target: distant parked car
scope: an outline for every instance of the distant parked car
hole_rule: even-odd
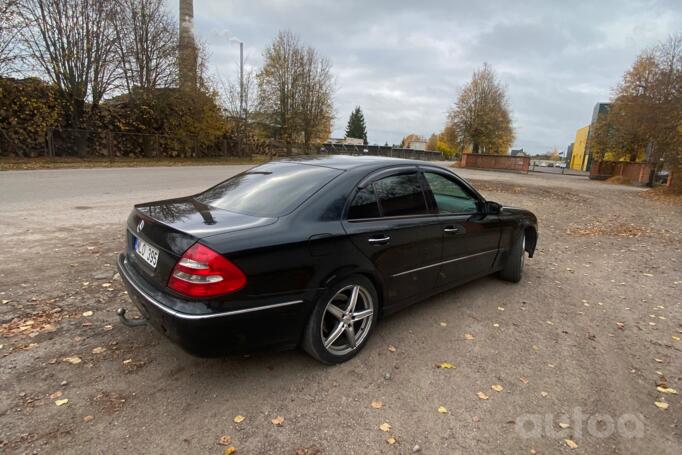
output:
[[[555,167],[561,168],[563,169],[567,167],[567,164],[564,162],[560,162],[556,164],[555,163]]]

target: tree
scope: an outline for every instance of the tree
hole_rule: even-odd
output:
[[[437,134],[433,133],[429,138],[426,145],[426,150],[429,151],[435,151],[437,150],[438,136]]]
[[[409,148],[410,144],[411,143],[415,141],[426,141],[424,137],[413,133],[406,135],[402,140],[400,146],[402,148]]]
[[[346,129],[345,135],[347,138],[351,138],[362,139],[364,144],[367,145],[368,143],[367,138],[366,125],[363,113],[360,106],[356,106],[356,107],[350,115]]]
[[[17,0],[0,0],[0,76],[10,73],[15,63],[19,58],[19,54],[18,47],[16,43],[16,39],[20,29],[18,25],[17,16]]]
[[[80,128],[86,111],[86,101],[90,102],[91,110],[95,110],[114,81],[116,66],[114,55],[115,45],[112,25],[115,6],[114,2],[94,0],[22,0],[19,4],[18,12],[22,23],[22,40],[31,60],[48,78],[57,88],[68,109],[70,127]]]
[[[303,46],[297,36],[288,31],[281,31],[275,38],[271,44],[264,52],[264,64],[257,75],[259,107],[265,119],[275,130],[275,137],[289,144],[301,140],[306,144],[325,139],[331,129],[331,123],[333,116],[333,80],[329,61],[319,56],[313,48]]]
[[[471,81],[460,90],[455,104],[449,113],[446,126],[454,130],[462,147],[470,148],[475,153],[490,153],[501,154],[506,153],[514,138],[509,105],[505,88],[497,79],[496,74],[487,63],[474,72]]]
[[[172,86],[177,82],[178,30],[174,20],[166,9],[164,0],[116,0],[117,6],[113,20],[117,57],[119,63],[118,70],[128,92],[132,94],[133,88],[140,88],[144,94],[150,94],[155,88]]]

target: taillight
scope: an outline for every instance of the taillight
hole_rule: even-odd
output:
[[[220,254],[203,245],[196,243],[186,251],[174,267],[168,282],[168,287],[182,294],[192,297],[209,297],[221,295],[236,291],[246,286],[246,277],[240,269]]]

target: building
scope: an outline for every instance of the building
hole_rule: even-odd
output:
[[[586,171],[587,169],[589,158],[589,154],[587,149],[587,145],[590,128],[590,124],[577,130],[575,140],[573,144],[571,158],[569,162],[569,167],[572,169],[582,171]]]
[[[422,151],[426,150],[427,141],[422,139],[415,139],[417,140],[412,140],[407,144],[407,148],[409,149],[418,150],[422,150]]]
[[[525,152],[523,148],[519,149],[512,149],[510,153],[511,156],[529,156]]]
[[[347,137],[345,138],[329,138],[326,142],[326,144],[337,145],[356,145],[363,146],[365,141],[361,138],[355,138]]]

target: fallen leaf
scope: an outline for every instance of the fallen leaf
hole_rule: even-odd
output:
[[[494,327],[499,328],[500,325],[498,323],[494,323],[493,326]]]
[[[97,347],[92,350],[93,355],[94,354],[100,354],[106,351],[106,348],[102,347]]]
[[[680,337],[672,335],[674,336],[670,337],[675,341],[680,341]]]
[[[655,404],[659,409],[663,410],[667,410],[669,406],[669,404],[665,402],[660,401],[656,401]]]
[[[484,393],[479,391],[477,394],[478,398],[482,400],[486,400],[490,397]]]
[[[545,322],[550,325],[554,325],[554,323],[553,322],[548,320],[548,321]]]
[[[386,442],[390,445],[392,445],[396,443],[396,439],[394,437],[390,437],[386,439]]]
[[[102,287],[106,288],[111,287],[111,283],[104,283],[103,282]]]
[[[94,418],[92,415],[88,415],[83,417],[83,421],[87,423],[95,419]]]
[[[500,311],[504,311],[505,310],[504,307],[497,306],[499,307],[496,308]]]
[[[548,393],[544,391],[542,391],[541,394],[542,397],[547,397],[548,395]]]
[[[381,401],[375,400],[371,402],[370,406],[374,409],[379,409],[383,407],[383,403]]]
[[[240,423],[245,420],[245,417],[241,415],[238,415],[234,417],[233,421],[236,423]]]
[[[55,400],[59,398],[63,395],[63,392],[61,391],[57,391],[53,393],[50,396],[51,399]]]
[[[677,395],[678,393],[676,389],[667,387],[658,386],[657,389],[659,392],[667,394],[672,394]]]
[[[528,384],[529,380],[527,378],[521,377],[518,379],[524,384]]]
[[[128,364],[132,362],[132,359],[127,359],[122,362],[124,365]]]
[[[61,406],[67,404],[69,400],[65,398],[66,399],[60,399],[55,401],[55,403],[57,406]]]
[[[390,431],[391,427],[390,423],[384,422],[379,427],[380,430],[384,432],[386,432]]]
[[[491,386],[492,389],[497,392],[502,392],[504,387],[498,384],[495,384]]]
[[[226,447],[224,450],[223,455],[231,455],[237,452],[237,450],[235,447],[231,446],[230,447]]]
[[[655,362],[659,363],[663,363],[663,360],[661,359],[655,358],[655,360],[654,358]]]
[[[436,365],[437,368],[444,369],[454,369],[455,367],[456,366],[448,362],[443,362],[441,363]]]
[[[558,425],[563,429],[569,428],[570,426],[570,424],[566,423],[560,422]]]
[[[471,341],[469,340],[474,340],[475,337],[472,335],[468,333],[465,333],[464,336],[465,339]]]
[[[77,356],[71,356],[69,357],[62,358],[64,359],[62,360],[71,364],[78,364],[82,362],[81,358]]]
[[[570,448],[572,449],[576,449],[578,446],[576,442],[570,439],[564,439],[565,444]]]
[[[440,324],[440,326],[445,327],[447,326],[447,323],[442,321],[438,324]]]
[[[86,311],[82,313],[82,316],[87,317],[89,317],[93,315],[94,314],[93,311]]]
[[[271,423],[276,426],[281,426],[284,422],[285,419],[281,416],[277,416],[277,417],[271,420]]]
[[[221,436],[220,436],[217,442],[217,444],[225,446],[228,446],[231,442],[231,436],[227,435],[223,435]]]
[[[392,352],[396,352],[396,350],[397,350],[395,346],[391,345],[389,345],[388,348],[389,351]]]
[[[442,414],[444,414],[448,413],[447,409],[443,406],[439,406],[438,408],[438,412]]]

